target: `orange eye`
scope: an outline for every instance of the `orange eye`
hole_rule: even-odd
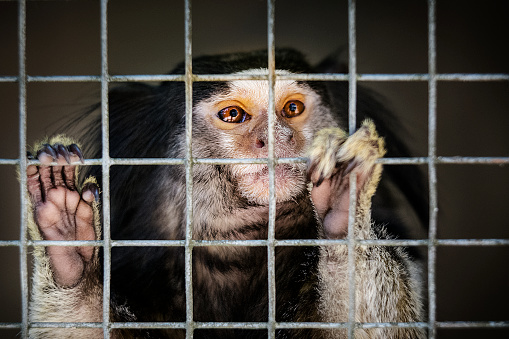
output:
[[[285,105],[282,111],[283,116],[288,118],[292,118],[299,115],[303,112],[305,108],[304,104],[300,101],[296,100],[289,100]]]
[[[244,111],[243,109],[238,106],[232,106],[224,108],[222,110],[218,112],[218,116],[222,121],[230,123],[241,123],[245,121],[250,119],[251,116]]]

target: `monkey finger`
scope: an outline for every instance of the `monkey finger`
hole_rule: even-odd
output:
[[[53,166],[52,168],[53,180],[55,187],[64,186],[66,185],[66,179],[64,182],[64,168],[70,166],[65,166],[68,162],[68,160],[62,155],[60,151],[58,151],[58,155],[57,162],[60,166]]]
[[[341,169],[341,177],[344,178],[350,174],[354,169],[360,165],[360,161],[356,158],[353,159],[340,165]]]
[[[75,178],[75,174],[76,170],[75,166],[63,166],[63,174],[65,182],[65,186],[69,189],[73,191],[77,190],[76,189]]]
[[[40,178],[39,178],[42,189],[45,198],[48,194],[48,191],[53,188],[55,187],[52,178],[52,168],[49,166],[40,166],[39,168],[39,172]]]
[[[78,157],[81,163],[84,163],[84,158],[82,153],[79,147],[75,144],[72,144],[68,146],[68,151],[73,155]]]
[[[41,185],[39,172],[37,166],[32,165],[27,167],[27,185],[28,189],[33,205],[37,205],[43,202],[43,198],[41,189]]]
[[[331,190],[330,180],[327,179],[319,185],[315,185],[311,191],[311,198],[316,209],[317,213],[322,221],[325,215],[330,208],[331,204],[330,200]]]
[[[76,166],[64,166],[63,170],[63,174],[66,186],[71,190],[76,190]],[[72,144],[67,146],[67,150],[69,157],[71,163],[75,163],[79,161],[82,163],[84,163],[82,152],[76,144]]]
[[[318,187],[321,185],[325,178],[323,175],[323,172],[319,174],[318,178],[314,184],[317,188]]]
[[[66,160],[67,164],[69,164],[71,163],[70,156],[69,152],[67,148],[61,144],[58,143],[54,145],[55,150],[59,157],[61,156],[62,157]]]
[[[312,177],[313,173],[315,170],[317,166],[317,161],[314,161],[310,159],[308,159],[307,164],[307,179],[308,181],[312,181]]]
[[[95,183],[91,182],[85,184],[82,190],[82,199],[90,205],[95,201],[99,201],[99,188]]]
[[[62,172],[63,166],[53,166],[51,167],[53,178],[54,187],[64,186],[64,182]]]
[[[48,144],[44,144],[42,148],[37,152],[37,157],[40,162],[44,165],[48,165],[55,161],[58,157],[58,156],[55,150],[52,146]]]
[[[41,182],[42,191],[45,198],[47,195],[49,190],[55,187],[52,176],[53,169],[49,165],[57,160],[58,156],[55,150],[52,146],[48,144],[44,144],[42,148],[37,152],[37,156],[38,160],[42,163],[42,166],[39,166],[40,184]]]
[[[71,163],[71,155],[72,155],[66,147],[59,143],[57,143],[52,146],[58,156],[56,160],[58,164],[64,166],[54,166],[52,170],[53,170],[53,175],[54,183],[56,187],[61,186],[67,186],[69,189],[74,190],[74,166],[65,166]]]
[[[319,187],[325,179],[331,178],[337,171],[337,167],[335,166],[333,167],[329,165],[325,165],[323,160],[314,159],[308,163],[308,168],[307,175],[308,179],[315,185],[313,186]],[[327,161],[324,162],[327,163]]]
[[[76,240],[96,240],[96,237],[94,223],[94,214],[93,210],[86,201],[82,200],[79,204],[76,210]],[[91,260],[94,252],[94,247],[90,246],[81,246],[77,247],[77,251],[82,257],[87,262]]]

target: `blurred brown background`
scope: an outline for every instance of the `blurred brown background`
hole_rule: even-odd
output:
[[[184,1],[140,0],[110,0],[108,11],[109,70],[111,74],[164,74],[184,58]],[[98,1],[27,1],[27,75],[100,75],[100,10]],[[439,247],[437,262],[437,321],[509,321],[509,247]],[[438,83],[437,153],[442,156],[509,156],[509,82],[459,82],[451,81]],[[509,73],[507,40],[509,35],[509,2],[502,0],[467,1],[437,0],[437,68],[439,73]],[[439,238],[509,238],[509,166],[485,165],[438,165]],[[427,2],[423,0],[357,0],[358,73],[427,73]],[[198,55],[265,48],[267,31],[266,2],[262,0],[193,0],[193,54]],[[276,0],[276,45],[298,48],[309,56],[310,61],[317,62],[343,45],[347,49],[347,1],[304,0]],[[96,83],[28,83],[28,144],[55,130],[69,114],[83,111],[91,104],[99,101],[100,85]],[[427,82],[377,82],[361,84],[375,90],[383,96],[385,104],[394,110],[403,122],[414,156],[427,156]],[[0,246],[0,322],[21,322],[18,248]],[[18,83],[0,82],[0,158],[18,158]],[[19,187],[14,166],[0,165],[0,240],[19,239]],[[17,3],[13,1],[0,2],[0,76],[16,76],[18,71]],[[439,329],[438,338],[509,338],[509,329],[475,329],[463,330]],[[0,330],[0,338],[15,338],[19,330]]]

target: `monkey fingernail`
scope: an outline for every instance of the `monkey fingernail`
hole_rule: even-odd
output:
[[[353,169],[359,165],[359,161],[354,159],[350,161],[344,170],[342,176],[344,177],[351,173]]]
[[[27,167],[27,176],[31,176],[35,175],[38,171],[37,166],[33,165],[31,165]]]
[[[59,156],[61,156],[66,160],[67,164],[70,164],[71,162],[70,158],[69,153],[66,147],[61,144],[55,144],[54,146]]]
[[[84,158],[82,153],[79,147],[75,144],[72,144],[68,146],[69,153],[70,152],[74,155],[79,157],[81,163],[84,163]]]
[[[93,202],[95,199],[95,201],[99,201],[99,190],[97,185],[93,183],[87,183],[83,188],[82,193],[83,191],[82,196],[85,201],[89,203]]]
[[[319,187],[321,185],[325,178],[324,178],[323,174],[320,174],[320,175],[316,183],[315,184],[316,187]]]
[[[42,148],[37,152],[37,157],[41,162],[42,164],[47,165],[57,160],[58,156],[56,152],[52,146],[48,144],[44,144]]]

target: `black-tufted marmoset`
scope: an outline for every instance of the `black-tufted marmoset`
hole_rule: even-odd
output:
[[[383,166],[376,161],[387,152],[391,156],[407,155],[393,118],[370,94],[358,88],[358,111],[359,129],[350,136],[344,130],[347,125],[348,82],[299,81],[278,79],[275,85],[275,112],[269,112],[269,84],[267,80],[239,80],[193,83],[192,151],[195,158],[268,158],[268,115],[272,114],[275,120],[274,155],[279,158],[309,157],[308,163],[282,163],[275,166],[275,239],[345,239],[348,232],[349,176],[356,176],[354,237],[358,239],[388,239],[405,226],[391,209],[402,196],[414,214],[425,218],[426,212],[417,172],[404,173],[398,166],[388,166],[373,206],[371,201],[380,180]],[[101,240],[100,192],[101,168],[76,166],[82,158],[101,158],[101,119],[97,110],[88,112],[90,122],[80,135],[58,136],[37,144],[33,152],[42,164],[28,166],[28,190],[34,212],[30,232],[33,239],[58,240]],[[267,248],[263,246],[199,246],[192,249],[193,320],[199,322],[266,322],[268,318]],[[238,164],[218,165],[201,164],[193,166],[193,240],[234,240],[267,239],[269,208],[268,166],[261,164]],[[114,158],[185,158],[185,91],[183,82],[165,82],[159,85],[131,84],[113,88],[109,95],[110,156]],[[111,248],[111,321],[162,322],[181,322],[186,320],[184,247],[156,247],[122,246]],[[317,246],[278,246],[275,250],[276,322],[348,322],[348,247],[344,244]],[[184,166],[132,166],[111,166],[111,238],[116,240],[147,239],[184,239],[186,227],[186,172]],[[102,322],[103,263],[101,247],[35,247],[30,321]],[[355,249],[355,322],[422,322],[423,312],[417,265],[402,247],[357,245]],[[202,57],[193,60],[193,74],[268,74],[266,51]],[[308,64],[300,53],[290,48],[276,52],[276,74],[314,73],[322,70]],[[35,328],[30,328],[30,338],[102,338],[103,328]],[[355,338],[422,338],[423,328],[356,328]],[[185,329],[112,329],[112,338],[185,338]],[[194,329],[194,338],[267,338],[267,330],[257,329]],[[277,329],[276,338],[341,338],[347,336],[347,329]],[[183,63],[171,73],[184,74]]]

